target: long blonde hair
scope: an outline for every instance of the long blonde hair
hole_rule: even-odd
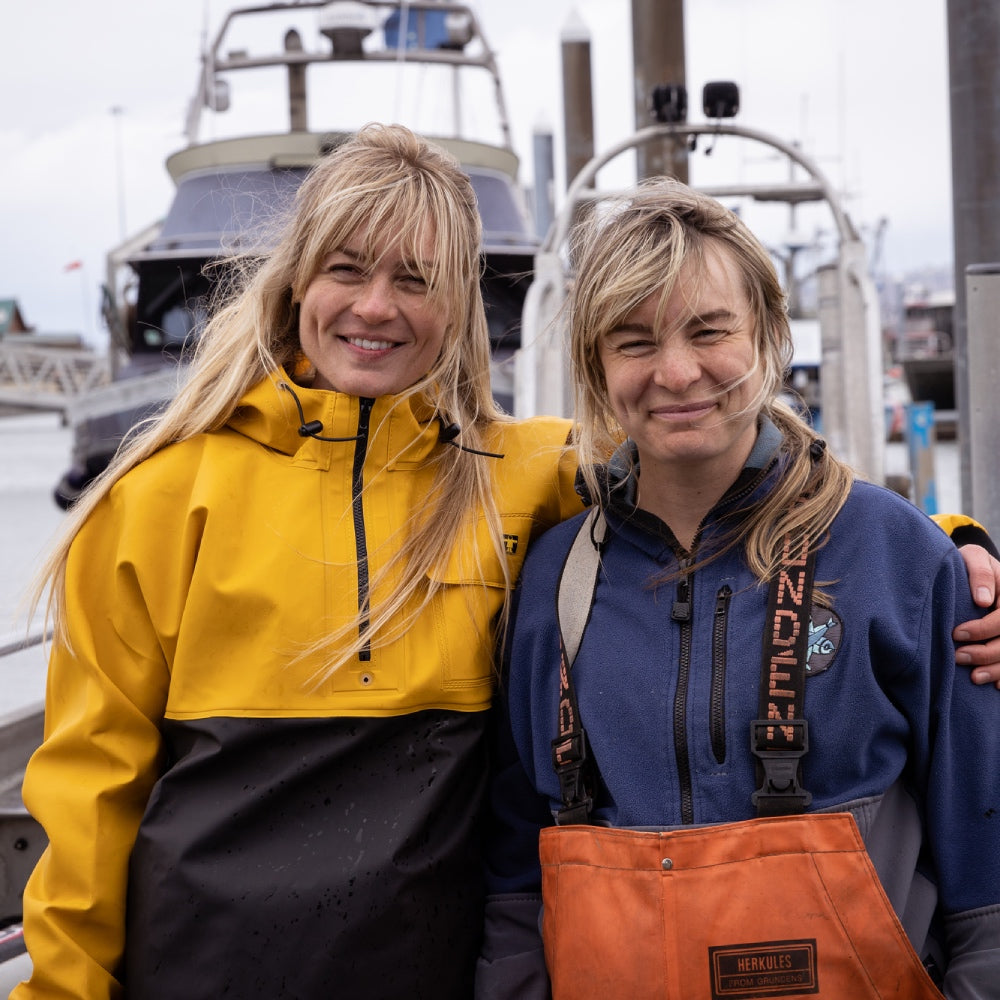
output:
[[[594,468],[606,462],[625,437],[610,404],[600,354],[601,341],[653,292],[661,291],[665,302],[684,269],[693,263],[695,276],[704,266],[706,251],[722,250],[737,267],[750,308],[756,336],[755,363],[763,383],[751,406],[770,418],[783,434],[784,471],[776,488],[714,555],[739,543],[744,546],[749,566],[760,580],[770,579],[779,566],[784,536],[816,546],[845,500],[854,477],[849,467],[826,452],[815,432],[778,397],[793,353],[784,292],[768,253],[739,217],[715,200],[667,177],[641,182],[637,190],[582,221],[572,233],[570,254],[575,274],[569,310],[580,463],[592,496],[601,495]]]
[[[69,547],[81,526],[122,475],[165,446],[224,426],[247,391],[281,366],[291,369],[299,356],[298,303],[325,255],[364,233],[366,255],[390,232],[413,260],[427,264],[428,299],[447,318],[444,344],[430,371],[400,397],[422,394],[441,416],[460,425],[465,447],[484,450],[484,432],[491,422],[507,419],[493,400],[489,372],[490,349],[481,289],[481,221],[471,181],[451,154],[398,125],[369,124],[328,154],[312,169],[297,192],[293,209],[270,252],[229,258],[224,263],[225,290],[197,344],[185,382],[163,413],[124,441],[111,464],[76,503],[40,575],[32,597],[35,606],[49,586],[48,616],[55,619],[58,640],[67,642],[65,580]],[[441,586],[428,578],[427,570],[451,548],[475,515],[485,514],[496,556],[506,571],[501,524],[494,499],[488,458],[443,447],[435,457],[435,480],[427,506],[393,560],[372,578],[372,591],[380,579],[393,580],[387,600],[370,611],[367,633],[360,639],[357,622],[319,643],[330,650],[328,670],[350,659],[364,643],[383,644],[401,635]],[[417,250],[426,233],[433,234],[433,252],[428,262]],[[403,607],[413,608],[409,618],[400,622]]]

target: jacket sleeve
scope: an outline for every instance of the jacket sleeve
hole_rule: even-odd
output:
[[[931,515],[932,520],[949,536],[957,547],[973,544],[981,546],[995,558],[1000,558],[1000,553],[984,526],[970,517],[958,514]]]
[[[123,989],[117,977],[123,951],[127,868],[136,833],[158,771],[161,748],[159,729],[167,690],[167,668],[131,567],[118,561],[119,523],[107,498],[86,522],[71,545],[67,570],[67,620],[71,649],[56,643],[51,656],[47,681],[44,740],[27,767],[23,791],[26,806],[43,827],[50,842],[30,878],[24,894],[25,941],[32,963],[32,976],[11,993],[12,1000],[73,996],[87,1000],[120,997]]]
[[[509,714],[511,659],[517,636],[516,620],[519,592],[515,592],[512,610],[515,634],[508,646],[492,721],[490,802],[492,811],[487,850],[487,897],[483,944],[476,974],[476,1000],[549,1000],[550,990],[541,937],[541,878],[537,838],[542,827],[553,824],[546,799],[536,791],[521,761],[513,735]]]
[[[924,719],[914,719],[915,760],[926,781],[925,810],[933,872],[944,917],[948,962],[944,984],[944,994],[952,1000],[993,996],[1000,977],[1000,743],[1000,708],[993,690],[961,682],[951,665],[955,648],[950,636],[955,624],[977,615],[969,597],[963,563],[957,554],[949,551],[931,588],[925,614],[925,635],[929,636],[930,667]]]

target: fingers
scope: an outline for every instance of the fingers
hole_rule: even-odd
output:
[[[998,588],[1000,588],[1000,563],[979,545],[965,545],[958,550],[965,561],[969,577],[971,593],[976,604],[981,607],[990,607],[994,602]]]
[[[981,618],[965,622],[956,628],[953,635],[956,642],[976,645],[960,645],[956,651],[956,664],[972,667],[971,678],[974,683],[982,685],[992,683],[1000,690],[1000,610],[993,610]],[[993,606],[1000,586],[1000,563],[983,548],[976,545],[966,545],[959,549],[967,567],[972,595],[975,602],[979,607],[989,608]]]
[[[994,683],[1000,690],[1000,618],[1000,611],[994,611],[980,619],[967,622],[958,626],[952,635],[958,643],[977,643],[973,645],[960,645],[956,651],[956,661],[959,665],[973,668],[971,677],[974,683],[982,684]]]

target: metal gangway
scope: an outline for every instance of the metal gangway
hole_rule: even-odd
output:
[[[68,348],[14,343],[8,338],[0,341],[0,404],[34,409],[63,411],[81,397],[111,381],[111,364],[107,356],[85,348]]]

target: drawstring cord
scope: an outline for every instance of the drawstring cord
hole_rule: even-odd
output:
[[[319,441],[334,442],[348,442],[360,440],[362,435],[346,437],[334,437],[324,436],[319,433],[323,430],[323,424],[320,420],[306,421],[301,403],[296,393],[286,382],[279,382],[278,387],[286,391],[291,395],[299,414],[300,424],[298,431],[300,437],[311,437]]]
[[[333,442],[348,442],[360,440],[361,435],[348,437],[332,437],[322,435],[323,425],[320,420],[306,421],[303,408],[297,394],[287,382],[278,382],[278,387],[291,395],[297,409],[300,421],[298,431],[299,437],[311,437],[318,441]],[[461,444],[456,440],[461,434],[461,427],[455,422],[446,423],[444,418],[438,414],[436,418],[438,425],[438,439],[440,443],[449,445],[467,453],[498,459],[504,458],[503,454],[474,449]]]

